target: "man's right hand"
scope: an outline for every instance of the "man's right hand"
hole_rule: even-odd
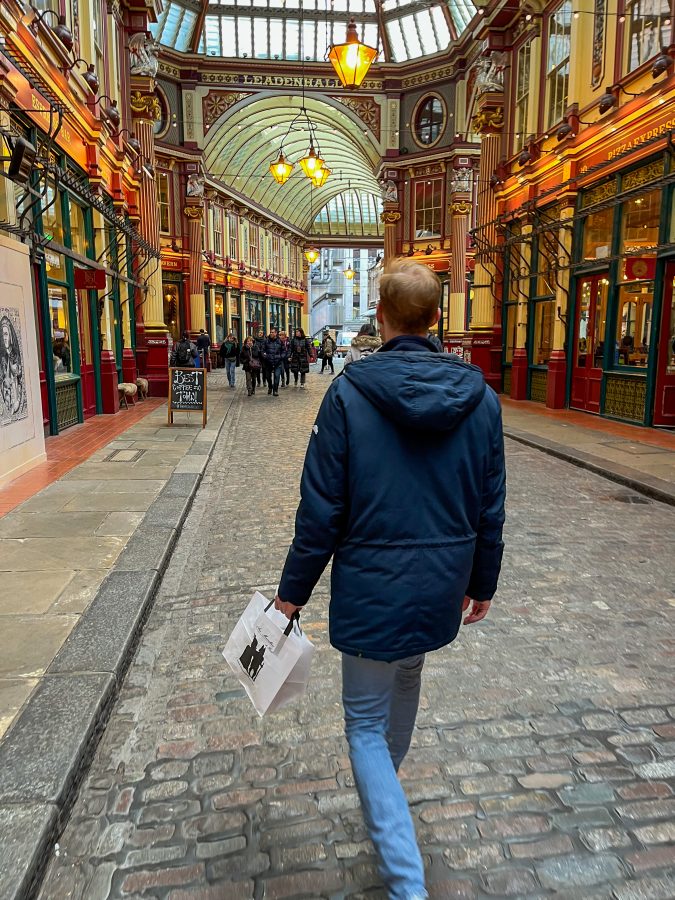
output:
[[[465,596],[462,609],[464,613],[472,603],[473,605],[469,614],[464,620],[463,624],[466,625],[475,623],[484,619],[487,615],[489,611],[491,603],[490,601],[476,601],[469,597]]]

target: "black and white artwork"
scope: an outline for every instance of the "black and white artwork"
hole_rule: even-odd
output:
[[[24,352],[19,314],[19,309],[0,307],[0,427],[28,418],[28,410],[24,364]]]

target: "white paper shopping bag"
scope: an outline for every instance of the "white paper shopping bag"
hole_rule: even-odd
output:
[[[223,651],[224,657],[246,691],[260,716],[269,711],[281,708],[304,693],[308,681],[314,648],[300,629],[297,621],[290,621],[271,604],[260,592],[256,592],[235,627]]]

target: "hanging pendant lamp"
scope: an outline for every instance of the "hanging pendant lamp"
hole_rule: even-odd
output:
[[[304,173],[309,179],[313,179],[315,173],[324,167],[324,160],[319,156],[316,153],[312,139],[310,139],[310,145],[309,150],[306,156],[300,159],[299,163]]]
[[[286,160],[283,154],[283,151],[280,151],[278,159],[269,166],[271,174],[279,185],[285,184],[292,172],[293,164]]]
[[[321,168],[314,172],[312,176],[312,181],[315,187],[319,187],[323,186],[326,182],[328,178],[332,173],[332,171],[324,165]]]
[[[344,276],[349,280],[351,280],[355,277],[355,272],[352,267],[350,263],[348,267],[344,272]]]
[[[304,250],[304,254],[305,258],[310,265],[314,264],[319,258],[319,251],[313,247],[309,247]]]
[[[364,80],[371,65],[378,55],[378,50],[363,43],[359,39],[355,21],[352,17],[347,27],[346,43],[332,46],[329,50],[328,57],[333,66],[340,81],[345,88],[358,88]]]

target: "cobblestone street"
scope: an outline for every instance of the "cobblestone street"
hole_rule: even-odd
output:
[[[487,621],[462,630],[454,645],[427,657],[418,727],[401,774],[416,823],[431,898],[544,897],[591,900],[655,900],[675,895],[675,509],[518,443],[507,441],[509,495],[504,569],[497,597]],[[241,383],[172,556],[136,654],[42,885],[41,900],[141,900],[220,900],[384,897],[362,819],[343,736],[339,658],[327,638],[328,575],[323,578],[302,620],[317,650],[305,700],[261,721],[220,655],[227,637],[255,589],[273,595],[292,534],[301,466],[314,416],[329,380],[311,373],[306,391],[286,387],[278,400],[263,394],[249,400]]]

